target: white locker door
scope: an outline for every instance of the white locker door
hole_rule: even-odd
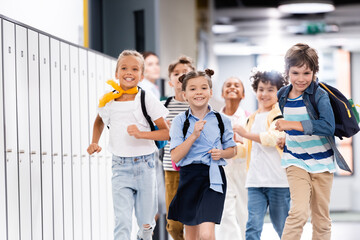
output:
[[[40,133],[40,96],[39,73],[39,52],[38,33],[28,29],[28,49],[29,93],[29,109],[30,131],[31,177],[32,217],[32,239],[42,239],[42,209],[41,176]]]
[[[100,234],[100,219],[99,196],[99,160],[97,154],[93,154],[90,158],[90,164],[91,186],[91,219],[92,239],[94,240],[101,239]],[[96,56],[95,53],[88,51],[88,63],[89,97],[89,133],[92,133],[93,123],[96,117],[97,113],[97,104],[98,102],[96,94],[97,87],[96,80],[96,64],[95,60]],[[89,134],[89,144],[92,138],[92,134]]]
[[[114,217],[113,208],[112,187],[111,181],[112,173],[112,158],[111,154],[107,151],[105,154],[106,170],[107,178],[107,182],[106,186],[107,190],[107,203],[108,209],[107,207],[108,217],[108,230],[109,234],[112,233],[110,234],[108,239],[112,239],[113,237],[114,221],[113,222]],[[111,61],[108,57],[104,57],[104,75],[105,79],[111,79],[113,75],[111,71]],[[107,142],[109,138],[108,139],[108,135],[105,140]],[[108,89],[108,86],[104,87]],[[111,88],[110,86],[110,90],[112,90]],[[108,143],[106,143],[107,147]],[[116,79],[113,80],[117,81]]]
[[[53,239],[54,234],[53,230],[54,226],[53,217],[53,181],[52,156],[51,144],[52,140],[51,131],[51,96],[50,73],[50,50],[49,37],[39,34],[39,49],[40,55],[39,59],[40,69],[40,100],[41,144],[42,172],[42,194],[43,212],[42,210],[43,218],[43,239]]]
[[[100,234],[104,239],[108,239],[108,231],[107,227],[108,225],[107,220],[108,222],[107,215],[107,191],[106,193],[107,175],[105,157],[106,148],[105,147],[105,141],[104,141],[107,130],[105,126],[102,135],[99,141],[99,146],[103,147],[102,148],[102,152],[98,153],[99,163],[99,193],[100,215]],[[104,70],[103,65],[104,57],[98,53],[96,56],[96,91],[96,95],[97,105],[99,100],[105,92],[104,89],[104,84],[106,81],[103,74]]]
[[[54,239],[59,240],[63,239],[63,202],[62,167],[63,169],[62,160],[62,146],[61,133],[62,135],[61,126],[61,98],[60,65],[60,44],[58,40],[51,38],[50,41],[50,62],[51,84],[51,109],[52,131],[52,148],[53,170],[53,187],[54,221]]]
[[[80,157],[81,154],[80,149],[80,117],[79,78],[79,48],[70,45],[70,67],[71,71],[70,78],[71,100],[71,134],[72,150],[73,172],[73,198],[74,220],[74,239],[83,239],[82,231],[83,227],[82,218],[82,190],[81,183],[82,177]]]
[[[5,144],[4,127],[1,127],[0,130],[0,239],[7,239],[7,232],[6,209],[6,186],[5,175],[6,177],[5,170]],[[2,62],[3,57],[2,52],[3,47],[2,44],[2,19],[0,19],[0,126],[4,126],[3,117],[4,117],[3,100],[3,75],[2,66],[3,60]]]
[[[30,162],[29,132],[29,122],[28,89],[28,70],[27,53],[28,55],[27,46],[27,30],[23,27],[16,25],[16,69],[17,91],[17,110],[18,120],[17,124],[18,128],[18,138],[19,160],[19,188],[20,196],[19,194],[20,206],[20,238],[25,239],[32,235],[31,230],[31,207]]]
[[[81,140],[81,152],[82,174],[82,194],[83,216],[83,239],[91,239],[91,208],[90,203],[91,199],[90,190],[90,166],[89,162],[90,158],[86,151],[88,146],[90,142],[89,137],[89,124],[88,101],[88,76],[87,63],[88,65],[87,56],[87,50],[79,48],[79,54],[80,86],[80,120],[81,124],[80,128]]]
[[[15,240],[20,239],[19,210],[19,195],[18,188],[19,184],[18,179],[18,163],[17,130],[16,121],[17,123],[16,98],[16,78],[15,55],[15,25],[3,19],[3,60],[4,94],[5,133],[6,164],[7,202],[8,239]]]
[[[70,49],[68,44],[61,42],[60,45],[61,77],[61,105],[62,113],[61,117],[62,123],[62,141],[63,163],[63,188],[64,210],[64,239],[69,240],[73,240],[73,205],[72,200],[73,196],[72,191],[72,174],[71,151],[71,105],[70,98],[71,100],[70,91],[70,70],[69,66],[70,64],[69,53]]]

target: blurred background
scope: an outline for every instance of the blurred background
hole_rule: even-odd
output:
[[[90,159],[84,148],[90,140],[95,103],[91,97],[98,98],[106,88],[99,83],[114,76],[114,64],[118,55],[123,49],[135,49],[139,51],[153,51],[160,57],[161,77],[157,82],[163,97],[173,94],[168,86],[167,66],[181,55],[193,57],[199,70],[207,68],[215,69],[212,105],[216,110],[225,104],[221,97],[221,84],[230,76],[239,77],[244,82],[246,97],[241,103],[243,108],[252,113],[256,108],[256,99],[249,82],[250,70],[255,67],[284,71],[283,57],[287,49],[300,41],[317,49],[320,57],[319,79],[339,88],[348,98],[353,98],[356,103],[360,103],[360,0],[266,1],[266,0],[133,0],[133,1],[106,0],[0,0],[0,16],[2,20],[2,87],[1,120],[4,127],[0,132],[0,239],[20,239],[22,235],[30,233],[32,239],[112,239],[111,207],[102,210],[101,204],[111,204],[111,194],[109,193],[109,174],[104,165],[104,175],[101,175],[101,170],[91,168],[93,162],[100,166],[101,159],[109,159],[106,153]],[[17,105],[6,105],[21,102],[18,87],[22,84],[11,85],[9,91],[6,90],[12,79],[19,79],[19,74],[8,75],[7,61],[13,59],[4,55],[10,50],[6,41],[14,41],[15,53],[18,45],[16,41],[20,35],[17,27],[24,30],[24,41],[30,42],[30,33],[37,33],[38,49],[42,49],[41,40],[44,35],[48,43],[50,42],[49,60],[57,58],[51,58],[53,40],[60,45],[59,51],[63,45],[71,52],[68,54],[58,56],[61,65],[61,59],[69,58],[70,67],[72,59],[71,50],[74,47],[74,55],[81,75],[81,61],[87,74],[85,78],[89,92],[81,93],[81,84],[79,106],[81,107],[78,125],[84,128],[74,138],[75,125],[68,134],[72,138],[69,154],[70,162],[79,157],[79,173],[83,173],[79,183],[75,183],[75,173],[72,170],[69,182],[65,182],[63,167],[57,180],[56,168],[51,168],[46,180],[44,174],[47,170],[40,163],[38,180],[42,187],[38,193],[39,199],[35,199],[33,181],[22,179],[21,131],[27,131],[26,154],[29,163],[24,170],[29,171],[28,179],[32,179],[33,156],[40,162],[46,158],[39,153],[45,143],[39,142],[39,151],[33,154],[31,141],[31,123],[28,129],[21,129],[21,112],[8,119],[14,109],[21,110]],[[360,173],[356,170],[360,160],[360,135],[337,142],[341,151],[353,171],[351,174],[338,170],[333,184],[331,211],[333,221],[333,239],[358,239],[356,233],[360,231]],[[49,142],[56,143],[57,133],[52,129],[58,124],[63,131],[66,128],[65,119],[58,123],[48,122],[51,134]],[[60,164],[65,164],[65,158],[54,156],[56,147],[50,145],[49,152],[53,153],[48,160],[55,166],[59,160]],[[276,239],[268,218],[264,228],[263,239]],[[71,206],[70,213],[66,213],[66,184],[72,185],[69,206]],[[62,148],[58,150],[64,155],[65,135],[62,131],[58,140]],[[306,227],[303,239],[311,239],[311,226]],[[95,200],[94,194],[104,192],[108,198]],[[80,203],[77,203],[74,188],[82,193]],[[100,222],[101,211],[106,211],[104,227]],[[18,60],[14,55],[13,64],[14,72],[21,68],[14,63]],[[27,206],[31,209],[24,217],[22,209]],[[98,85],[92,85],[91,75],[97,76],[95,80]],[[159,232],[159,240],[170,238]],[[53,185],[47,190],[44,187],[45,181]],[[49,223],[53,231],[47,232],[44,229]],[[16,90],[7,100],[9,91],[11,92],[11,86]],[[31,121],[31,101],[27,109]],[[76,206],[85,206],[80,212],[76,212]],[[82,142],[75,146],[74,143],[78,137]],[[51,89],[48,100],[55,96]],[[60,82],[65,75],[59,73]],[[48,107],[52,112],[56,105]],[[53,121],[56,114],[48,117]],[[41,61],[41,50],[37,52]],[[11,127],[8,122],[16,121]],[[27,189],[24,193],[22,182]],[[39,207],[33,202],[40,201]],[[38,130],[42,134],[41,123]],[[49,215],[46,214],[47,210],[53,212]],[[30,44],[24,44],[30,50]],[[8,139],[10,135],[18,137]],[[43,98],[39,97],[40,106]],[[26,72],[31,68],[27,65]],[[74,149],[79,149],[77,155]],[[61,201],[57,202],[57,195]],[[68,227],[67,215],[70,223]]]

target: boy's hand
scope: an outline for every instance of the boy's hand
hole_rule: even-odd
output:
[[[91,155],[95,152],[99,153],[102,149],[97,143],[91,143],[87,149],[87,151],[89,154],[90,155]]]
[[[195,124],[193,133],[196,138],[196,139],[200,136],[201,132],[203,129],[206,122],[206,120],[200,120],[195,123]]]
[[[279,131],[290,130],[287,123],[288,121],[281,119],[279,120],[277,120],[275,124],[276,128],[275,129]]]
[[[244,137],[247,132],[246,130],[243,126],[239,125],[234,125],[233,127],[233,131],[238,134],[242,137]]]
[[[284,149],[285,142],[285,138],[278,138],[277,141],[277,145],[280,149]]]
[[[138,139],[141,138],[141,133],[138,128],[134,123],[133,125],[129,125],[127,129],[128,134],[131,136],[133,136]]]
[[[209,150],[208,153],[210,153],[213,160],[220,160],[221,158],[221,150],[219,149],[214,148],[214,149]]]

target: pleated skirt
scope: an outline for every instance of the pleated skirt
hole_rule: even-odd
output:
[[[180,178],[178,190],[169,207],[168,219],[179,221],[186,225],[193,226],[205,222],[213,222],[220,225],[224,205],[226,190],[226,179],[223,167],[219,165],[219,168],[223,182],[223,193],[216,192],[210,188],[209,173],[209,166],[202,164],[191,164],[191,165],[180,167]]]

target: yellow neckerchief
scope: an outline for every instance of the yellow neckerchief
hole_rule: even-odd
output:
[[[121,88],[122,87],[112,80],[108,80],[106,83],[112,86],[116,91],[117,92],[112,91],[108,93],[104,94],[104,95],[99,101],[99,108],[104,107],[106,104],[107,103],[121,96],[125,93],[130,94],[134,94],[138,93],[138,88],[137,86],[132,88],[125,91]]]

